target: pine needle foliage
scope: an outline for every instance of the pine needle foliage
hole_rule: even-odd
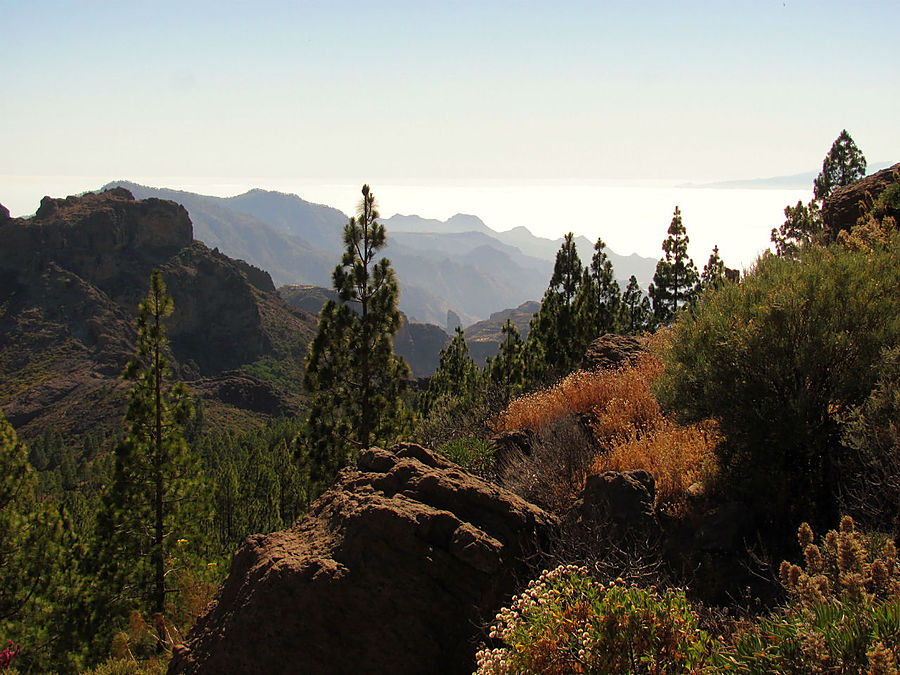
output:
[[[123,371],[123,378],[133,383],[124,420],[125,436],[115,449],[114,476],[104,495],[97,526],[101,557],[102,598],[107,600],[108,619],[136,610],[152,615],[159,647],[168,643],[165,618],[172,610],[174,583],[181,567],[192,562],[177,550],[188,543],[199,555],[202,547],[199,533],[209,516],[205,484],[200,475],[199,459],[187,448],[181,430],[191,415],[192,407],[186,387],[181,383],[170,384],[171,371],[164,320],[172,314],[174,307],[158,269],[151,273],[149,293],[140,305],[137,321],[138,334],[136,354]]]
[[[391,339],[400,327],[400,314],[397,308],[399,290],[394,272],[387,258],[376,259],[377,254],[387,243],[386,230],[380,223],[375,198],[368,185],[364,185],[357,216],[350,219],[343,232],[344,254],[332,277],[341,303],[327,302],[320,314],[318,331],[307,354],[304,387],[310,395],[309,429],[302,440],[311,468],[311,479],[320,486],[328,484],[353,453],[377,444],[388,444],[397,438],[406,420],[401,397],[406,388],[409,370],[403,359],[394,355]]]
[[[699,276],[692,259],[688,256],[687,249],[689,241],[682,219],[680,208],[676,206],[672,220],[667,232],[669,236],[663,242],[664,257],[658,261],[653,281],[649,289],[649,294],[652,300],[654,316],[657,323],[666,324],[672,321],[679,311],[694,302]]]

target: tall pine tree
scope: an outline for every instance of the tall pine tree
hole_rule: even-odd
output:
[[[114,479],[104,495],[97,526],[102,550],[102,577],[106,584],[111,615],[124,614],[135,609],[152,615],[160,647],[167,642],[165,619],[177,572],[176,561],[187,559],[180,549],[201,550],[200,532],[209,516],[205,485],[200,478],[199,460],[189,450],[183,438],[182,427],[192,414],[188,392],[182,383],[169,384],[171,374],[164,321],[173,311],[173,304],[158,270],[152,270],[149,294],[140,304],[137,322],[138,333],[136,354],[123,371],[123,378],[133,382],[125,418],[125,436],[115,449]]]
[[[724,263],[719,255],[719,250],[717,245],[715,245],[700,277],[699,288],[700,292],[710,289],[714,289],[720,287],[726,280],[725,267]]]
[[[661,244],[665,255],[657,264],[656,271],[649,292],[652,301],[655,320],[660,323],[668,323],[673,319],[676,313],[694,300],[699,276],[695,266],[687,251],[689,241],[682,219],[680,210],[677,205],[668,232],[668,238]]]
[[[526,367],[523,341],[517,327],[508,318],[501,330],[502,338],[498,354],[489,360],[485,368],[491,384],[499,394],[500,402],[504,407],[509,401],[522,393],[525,385]]]
[[[529,368],[529,377],[532,381],[564,375],[574,368],[583,356],[585,345],[583,332],[578,330],[576,304],[583,278],[583,268],[574,243],[574,236],[571,232],[566,235],[556,257],[553,274],[538,311],[533,317],[530,328],[526,358]]]
[[[623,293],[620,308],[620,324],[625,333],[633,335],[641,333],[650,327],[652,312],[649,296],[644,295],[635,275],[631,275],[628,285]]]
[[[865,176],[867,164],[866,159],[845,128],[833,143],[831,148],[823,161],[822,170],[814,181],[814,199],[821,204],[832,193],[835,188],[848,185]]]
[[[391,339],[400,327],[400,316],[397,306],[399,292],[395,274],[388,259],[382,258],[376,262],[376,255],[387,243],[385,228],[379,222],[375,199],[368,185],[364,185],[357,216],[350,219],[343,232],[345,251],[332,276],[341,303],[328,302],[320,313],[318,331],[307,356],[304,384],[311,397],[309,423],[305,439],[312,480],[321,487],[329,483],[353,453],[377,444],[387,444],[397,439],[404,417],[401,395],[405,390],[409,371],[404,361],[394,355]]]
[[[585,269],[577,303],[578,307],[578,321],[583,334],[582,338],[585,345],[601,335],[615,331],[621,297],[618,282],[615,280],[613,266],[604,250],[607,245],[598,237],[591,262]]]
[[[476,403],[481,393],[480,373],[477,365],[471,357],[463,329],[457,325],[452,341],[440,352],[439,366],[430,380],[428,389],[424,397],[422,413],[427,415],[430,410],[441,398],[450,397],[455,399],[464,406],[470,406]]]

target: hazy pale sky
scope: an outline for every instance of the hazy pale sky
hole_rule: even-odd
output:
[[[846,127],[871,162],[900,160],[900,80],[896,52],[900,2],[770,0],[703,2],[519,2],[482,0],[386,2],[207,2],[64,2],[0,0],[3,34],[0,51],[0,200],[16,212],[3,185],[48,185],[34,194],[55,194],[51,186],[86,183],[84,190],[117,178],[154,182],[153,177],[179,177],[168,185],[208,182],[245,184],[249,175],[261,187],[291,184],[447,185],[485,181],[508,184],[626,181],[709,181],[773,176],[817,170],[833,139]]]
[[[900,2],[761,0],[749,2],[510,2],[485,0],[433,2],[206,2],[64,2],[0,0],[3,29],[0,64],[0,175],[219,176],[297,177],[352,182],[388,180],[649,179],[713,180],[769,176],[814,170],[841,129],[846,127],[871,161],[900,157],[900,78],[896,55]]]

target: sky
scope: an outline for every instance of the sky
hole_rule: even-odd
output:
[[[381,198],[383,212],[421,212],[422,189],[473,191],[490,185],[519,199],[527,186],[664,185],[776,176],[817,170],[831,143],[845,127],[871,162],[900,159],[900,83],[896,63],[896,28],[900,23],[900,2],[762,1],[745,2],[535,2],[447,0],[443,2],[235,2],[65,2],[0,0],[4,36],[0,48],[0,199],[16,216],[34,212],[41,195],[93,188],[115,179],[128,179],[162,187],[235,185],[235,193],[252,186],[285,189],[313,199],[335,185],[352,192],[335,206],[347,210],[363,181],[396,195],[390,204]],[[491,210],[503,213],[503,201],[492,201]],[[545,228],[579,229],[563,222]],[[509,212],[528,210],[507,201]]]

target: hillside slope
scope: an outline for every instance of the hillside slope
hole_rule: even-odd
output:
[[[160,269],[176,309],[167,325],[176,371],[204,401],[207,420],[241,419],[297,413],[299,402],[299,363],[315,330],[315,317],[287,305],[280,299],[268,274],[241,261],[233,260],[193,239],[191,221],[183,206],[153,198],[136,202],[126,189],[63,199],[45,198],[33,219],[0,218],[0,340],[0,408],[27,439],[51,427],[67,434],[120,423],[127,386],[118,376],[134,350],[136,306],[146,294],[151,269]]]

